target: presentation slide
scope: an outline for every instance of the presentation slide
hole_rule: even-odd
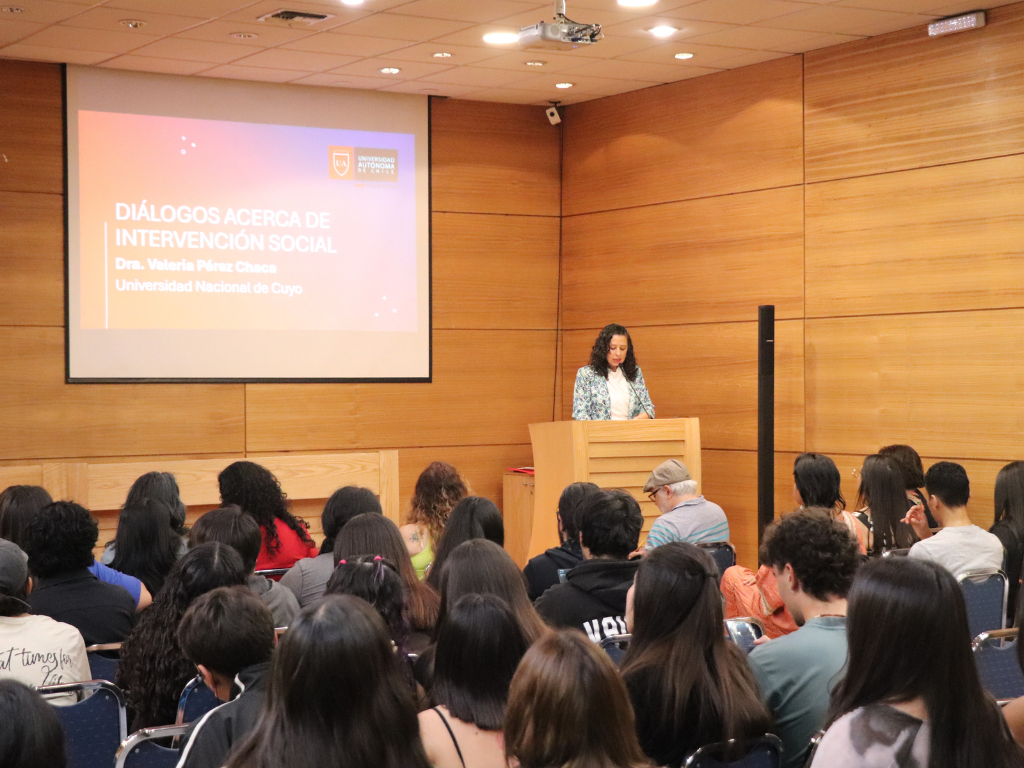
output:
[[[68,225],[68,380],[428,380],[430,375],[428,118],[426,100],[404,95],[142,75],[68,67]]]

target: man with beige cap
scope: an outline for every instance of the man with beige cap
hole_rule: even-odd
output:
[[[643,489],[662,513],[649,532],[645,544],[645,551],[649,552],[654,548],[663,544],[679,541],[693,543],[729,541],[728,521],[722,508],[697,494],[697,485],[685,464],[675,459],[669,459],[661,464],[652,472]]]

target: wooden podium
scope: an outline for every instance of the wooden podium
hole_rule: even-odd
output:
[[[535,491],[527,557],[532,557],[559,544],[556,516],[558,499],[563,489],[572,482],[589,481],[603,488],[622,488],[631,493],[640,503],[645,519],[643,531],[647,531],[659,513],[654,504],[648,500],[642,489],[652,470],[665,460],[675,457],[687,465],[700,490],[701,464],[699,418],[617,421],[568,421],[530,424],[535,474]]]

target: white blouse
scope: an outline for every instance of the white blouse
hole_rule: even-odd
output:
[[[609,389],[612,420],[629,420],[629,402],[630,394],[629,385],[621,366],[616,371],[609,370],[607,379]]]

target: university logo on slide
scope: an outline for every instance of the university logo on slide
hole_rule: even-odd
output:
[[[354,147],[329,146],[329,178],[334,179],[350,179],[354,178]]]

